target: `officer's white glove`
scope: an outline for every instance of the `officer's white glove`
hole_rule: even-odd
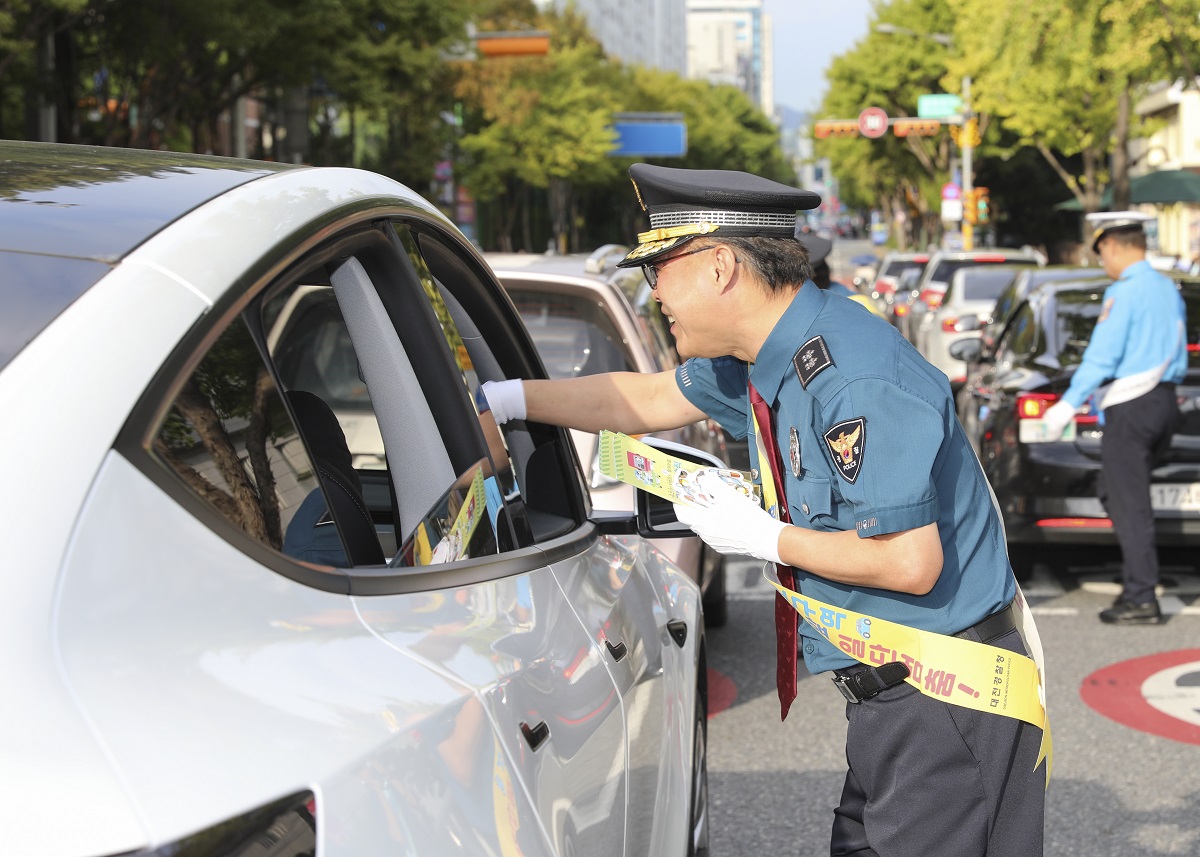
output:
[[[708,545],[721,554],[737,554],[750,556],[774,563],[780,563],[778,544],[782,530],[788,525],[774,518],[751,497],[737,490],[714,473],[702,473],[698,479],[700,489],[711,498],[711,503],[705,507],[680,504],[674,506],[677,518],[688,526]]]
[[[526,419],[526,402],[521,380],[506,380],[501,382],[488,381],[481,384],[481,390],[489,406],[494,419],[497,424],[502,424],[515,419]]]
[[[1060,400],[1046,411],[1042,419],[1046,427],[1048,437],[1056,439],[1060,438],[1067,426],[1075,419],[1075,408],[1064,400]]]

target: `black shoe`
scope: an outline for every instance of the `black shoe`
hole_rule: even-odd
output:
[[[1109,624],[1161,624],[1164,620],[1157,600],[1141,604],[1135,604],[1118,598],[1111,607],[1100,612],[1099,617],[1102,622]]]

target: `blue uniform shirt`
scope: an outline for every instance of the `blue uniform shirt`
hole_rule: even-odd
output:
[[[847,301],[831,297],[809,282],[801,288],[751,366],[731,357],[688,360],[675,375],[683,394],[735,436],[751,438],[751,461],[757,461],[747,389],[749,379],[775,413],[775,433],[784,465],[786,497],[793,525],[821,531],[856,530],[860,537],[899,532],[937,522],[944,554],[943,570],[933,590],[924,596],[838,584],[796,568],[801,591],[836,606],[937,633],[953,634],[1006,606],[1015,596],[1015,581],[1009,567],[1002,528],[980,466],[959,425],[946,376],[926,362],[892,326]],[[856,662],[801,623],[805,664],[812,673],[849,666]]]
[[[1168,363],[1163,381],[1178,383],[1184,379],[1187,367],[1186,336],[1180,335],[1186,315],[1184,302],[1174,282],[1154,269],[1144,260],[1130,265],[1106,291],[1100,318],[1063,399],[1077,409],[1103,383],[1143,372]]]

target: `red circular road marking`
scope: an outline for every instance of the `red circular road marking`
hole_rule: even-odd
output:
[[[710,668],[707,672],[708,717],[711,718],[730,707],[737,696],[737,689],[733,681],[726,676]]]
[[[1147,682],[1159,674],[1181,666],[1194,664],[1196,673],[1200,673],[1200,649],[1188,649],[1156,654],[1117,663],[1097,671],[1085,678],[1080,690],[1081,699],[1092,709],[1113,720],[1134,729],[1184,743],[1200,744],[1200,726],[1166,713],[1148,701],[1144,693]],[[1163,684],[1156,680],[1155,685]]]

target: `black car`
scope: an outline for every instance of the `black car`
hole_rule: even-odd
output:
[[[1065,392],[1089,342],[1109,280],[1086,283],[1048,283],[1030,293],[1015,310],[976,386],[966,393],[977,403],[978,425],[976,441],[984,470],[995,492],[1005,522],[1010,558],[1019,577],[1028,577],[1034,561],[1054,561],[1048,545],[1116,545],[1116,534],[1096,493],[1103,429],[1100,416],[1094,408],[1079,415],[1060,440],[1043,440],[1043,415]],[[1189,367],[1185,381],[1176,388],[1182,419],[1165,457],[1152,472],[1151,490],[1159,546],[1178,546],[1200,543],[1200,344],[1200,280],[1188,279],[1179,284],[1187,307]],[[973,339],[954,344],[955,356],[973,362],[980,358],[980,341]]]
[[[970,440],[978,455],[979,411],[986,406],[978,392],[993,360],[998,340],[1027,296],[1044,284],[1050,282],[1077,282],[1104,289],[1112,282],[1100,268],[1062,265],[1042,268],[1030,267],[1019,269],[1016,276],[999,295],[988,317],[980,319],[979,335],[980,345],[980,358],[966,365],[964,382],[956,394],[958,415]]]

